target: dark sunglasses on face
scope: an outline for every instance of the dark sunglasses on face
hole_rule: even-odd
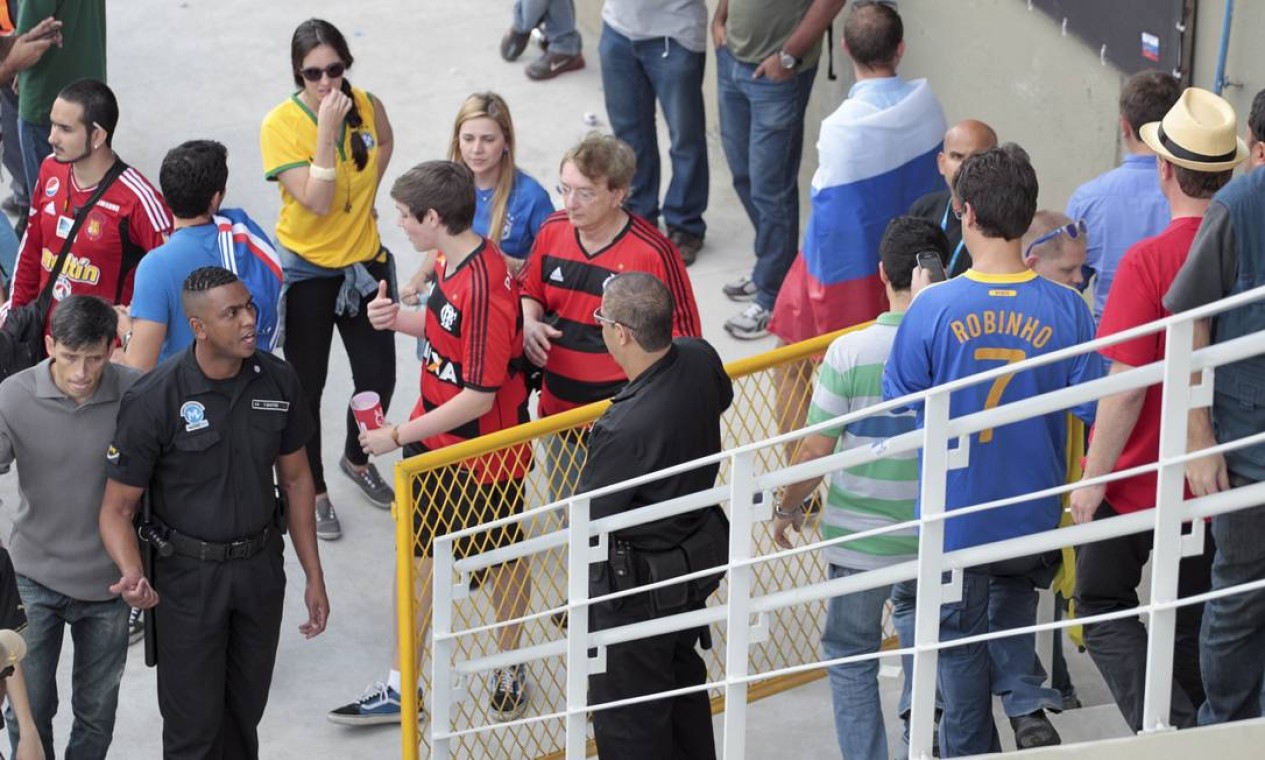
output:
[[[314,83],[321,81],[323,75],[327,76],[332,80],[343,76],[346,70],[346,66],[343,63],[340,62],[331,64],[323,69],[318,67],[310,67],[301,69],[299,73],[306,81]]]

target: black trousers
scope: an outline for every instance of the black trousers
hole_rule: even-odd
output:
[[[1076,612],[1081,617],[1134,608],[1139,604],[1137,588],[1153,545],[1153,534],[1148,531],[1089,544],[1077,547]],[[1084,643],[1128,724],[1135,731],[1141,731],[1147,655],[1147,630],[1137,616],[1084,625]],[[1203,604],[1181,606],[1176,617],[1170,721],[1178,728],[1195,726],[1198,708],[1205,699],[1199,661],[1199,637],[1203,614]],[[1208,529],[1203,554],[1182,559],[1179,566],[1178,597],[1182,598],[1206,592],[1211,588],[1211,566],[1214,554],[1212,531]],[[1094,516],[1095,520],[1107,519],[1117,514],[1105,500]]]
[[[317,493],[325,493],[327,489],[321,458],[321,403],[328,372],[333,332],[337,328],[351,366],[355,392],[373,391],[378,393],[385,413],[389,407],[396,381],[396,357],[393,331],[376,331],[367,320],[367,303],[377,295],[363,296],[356,316],[336,315],[334,309],[343,280],[342,276],[304,280],[288,286],[286,294],[284,358],[295,368],[317,429],[305,448]],[[344,401],[346,432],[344,454],[353,464],[362,465],[368,461],[358,442],[359,430],[351,412],[348,400]],[[369,262],[365,267],[376,280],[388,280],[389,287],[394,288],[387,263]]]
[[[712,760],[716,758],[709,698],[705,690],[687,695],[595,712],[593,718],[596,743],[602,760]],[[590,704],[596,704],[700,684],[706,682],[707,668],[696,648],[700,634],[698,628],[607,647],[605,673],[589,678]],[[653,616],[643,594],[626,598],[620,610],[600,603],[592,609],[591,619],[594,631],[649,619]]]
[[[157,630],[157,679],[159,707],[163,718],[164,760],[251,760],[259,757],[257,727],[267,704],[282,617],[285,582],[281,537],[274,533],[265,551],[247,560],[203,561],[178,556],[156,561],[154,584],[161,601],[153,611]]]

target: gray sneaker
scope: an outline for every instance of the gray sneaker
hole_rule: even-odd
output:
[[[340,459],[339,465],[340,470],[356,484],[364,496],[374,505],[383,509],[390,509],[395,496],[393,489],[386,483],[373,463],[369,463],[364,471],[358,471],[352,463],[345,456]]]
[[[752,340],[762,338],[769,334],[768,326],[772,315],[770,311],[756,303],[751,303],[742,312],[726,321],[724,325],[725,330],[733,337],[742,340]]]
[[[749,276],[744,275],[740,278],[723,286],[723,293],[732,300],[742,302],[753,301],[757,295],[758,289],[756,285]]]
[[[316,532],[318,538],[326,540],[333,540],[341,537],[341,524],[328,495],[322,495],[317,497],[315,502]]]

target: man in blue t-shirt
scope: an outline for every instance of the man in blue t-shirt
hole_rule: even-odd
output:
[[[955,178],[955,191],[963,206],[962,233],[973,259],[972,268],[956,279],[924,289],[914,300],[898,331],[883,379],[883,398],[890,399],[1082,343],[1094,338],[1093,316],[1076,290],[1040,277],[1026,268],[1020,243],[1034,216],[1038,191],[1036,175],[1021,147],[1010,144],[968,157]],[[1032,634],[946,649],[940,655],[939,683],[944,703],[941,748],[946,757],[1001,751],[991,712],[991,693],[1002,694],[1020,749],[1057,743],[1059,739],[1042,710],[1062,708],[1059,692],[1042,687],[1036,666]],[[1067,481],[1067,416],[1061,411],[974,433],[962,445],[969,449],[969,466],[948,471],[945,508],[949,511],[1058,486]],[[1021,558],[965,570],[960,602],[942,608],[941,633],[945,641],[1035,624],[1036,585],[1048,585],[1057,556]],[[1092,353],[956,391],[950,402],[954,419],[1098,378],[1103,372],[1099,355]],[[1056,495],[946,521],[944,550],[949,551],[1055,529],[1060,520],[1061,503]],[[1092,407],[1073,410],[1087,422],[1092,422]],[[918,405],[918,427],[924,424],[923,409]]]
[[[212,140],[187,141],[168,152],[160,168],[160,185],[174,217],[174,230],[166,243],[152,250],[137,269],[132,303],[128,315],[121,315],[120,325],[126,365],[145,371],[190,346],[195,340],[181,302],[183,282],[192,271],[207,266],[221,266],[237,273],[251,290],[257,313],[257,346],[269,352],[277,343],[277,305],[281,280],[280,260],[264,232],[241,209],[220,209],[225,193],[228,174],[226,148]],[[251,274],[240,270],[238,262],[250,260]]]

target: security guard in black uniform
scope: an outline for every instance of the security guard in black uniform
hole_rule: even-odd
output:
[[[157,629],[158,687],[165,758],[258,758],[257,726],[266,706],[281,623],[285,582],[282,533],[286,527],[306,576],[307,621],[299,629],[308,639],[324,631],[329,609],[315,537],[313,485],[304,449],[313,427],[295,373],[283,360],[255,350],[255,308],[247,287],[225,268],[209,267],[196,270],[184,282],[182,300],[196,339],[193,346],[154,369],[132,387],[122,400],[115,439],[108,453],[107,483],[100,521],[104,544],[123,575],[112,589],[136,608],[154,608],[151,618]],[[152,504],[152,519],[142,530],[165,550],[147,579],[143,573],[133,516],[146,488]],[[274,485],[274,465],[289,506],[282,516]]]
[[[597,317],[609,352],[630,379],[591,430],[588,453],[578,490],[583,493],[716,453],[721,450],[720,416],[732,403],[732,385],[714,348],[700,339],[671,340],[673,301],[665,284],[646,273],[625,273],[608,280]],[[591,566],[590,595],[599,596],[725,564],[727,556],[728,521],[717,506],[615,532],[610,538],[608,560]],[[602,760],[642,760],[646,758],[715,759],[709,699],[705,691],[594,713],[595,739]],[[605,672],[589,677],[590,700],[596,704],[704,683],[707,669],[695,645],[711,646],[707,627],[661,635],[607,647]],[[722,577],[718,574],[592,606],[590,618],[595,631],[701,608]],[[593,500],[591,517],[597,519],[714,487],[719,465],[712,464]]]

